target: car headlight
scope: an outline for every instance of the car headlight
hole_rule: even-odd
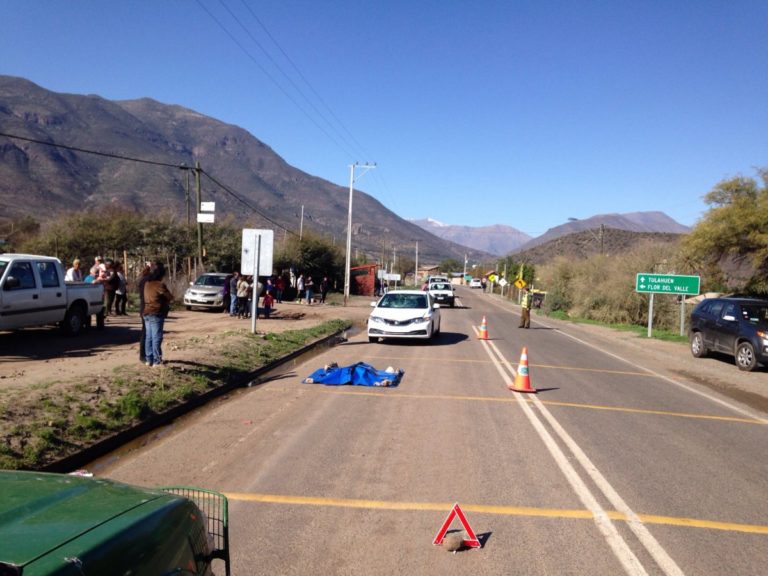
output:
[[[382,323],[384,322],[383,318],[376,316],[370,316],[369,319],[370,322],[377,323]]]

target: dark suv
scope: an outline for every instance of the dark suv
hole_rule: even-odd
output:
[[[695,358],[705,357],[709,351],[721,352],[734,356],[738,369],[751,372],[759,363],[768,364],[768,300],[752,298],[723,297],[707,299],[698,304],[692,312],[689,333],[691,352]]]

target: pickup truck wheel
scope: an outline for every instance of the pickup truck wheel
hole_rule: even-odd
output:
[[[737,345],[735,357],[737,366],[741,371],[753,371],[757,365],[757,361],[754,349],[751,343],[747,342],[742,342]]]
[[[65,333],[72,336],[78,335],[83,328],[85,320],[85,312],[82,306],[73,305],[66,313],[62,326]]]
[[[708,351],[704,343],[703,337],[701,332],[697,332],[692,335],[690,347],[692,355],[696,358],[701,358],[707,355]]]

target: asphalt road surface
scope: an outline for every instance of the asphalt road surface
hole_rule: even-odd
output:
[[[364,333],[227,400],[194,414],[149,445],[97,467],[97,475],[149,486],[180,483],[226,492],[230,497],[233,574],[361,574],[372,575],[415,574],[616,575],[622,574],[763,575],[768,563],[768,467],[765,452],[768,430],[765,415],[622,357],[606,347],[534,319],[530,330],[518,329],[518,312],[469,288],[459,287],[460,307],[442,310],[442,333],[434,343],[404,342],[369,343]],[[400,386],[392,388],[338,387],[301,383],[302,379],[326,363],[351,364],[359,361],[406,370]],[[432,542],[456,502],[483,546],[452,554]],[[528,351],[530,381],[537,395],[510,391],[524,346]],[[486,316],[490,340],[477,339],[482,316]],[[463,528],[456,518],[450,531]]]

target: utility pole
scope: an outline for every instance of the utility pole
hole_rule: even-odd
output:
[[[418,262],[419,246],[419,242],[420,241],[416,240],[415,249],[415,264],[414,283],[417,288],[419,286],[418,277]]]
[[[364,170],[360,176],[364,175],[367,171],[376,167],[375,163],[371,165],[367,163],[361,167],[358,163],[350,164],[350,178],[349,197],[348,216],[347,231],[346,254],[345,274],[344,293],[344,306],[346,307],[348,303],[350,287],[351,250],[352,220],[352,214],[353,196],[355,177],[355,168],[359,166]]]
[[[300,233],[299,238],[301,242],[303,235],[303,230],[304,210],[304,205],[302,205],[301,208]]]
[[[197,214],[201,213],[201,190],[200,167],[199,161],[196,161],[195,169],[196,191],[197,192],[196,197]],[[202,224],[198,219],[197,226],[198,251],[199,267],[201,273],[203,270],[203,258],[202,235]]]

